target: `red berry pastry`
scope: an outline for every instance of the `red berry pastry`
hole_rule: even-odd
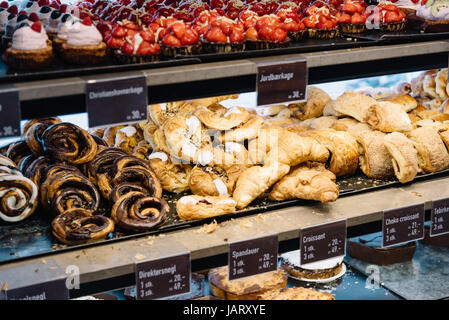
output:
[[[205,52],[214,53],[239,52],[245,50],[245,29],[243,23],[239,21],[236,22],[226,17],[218,17],[210,23],[208,30],[202,35],[203,48]]]
[[[300,24],[295,25],[293,29],[291,25],[284,24],[278,16],[274,15],[266,15],[259,18],[256,22],[254,26],[247,29],[246,32],[247,43],[249,49],[265,49],[288,46],[291,40],[288,36],[290,29],[300,31]]]
[[[304,24],[302,23],[300,18],[296,9],[292,8],[280,8],[277,13],[277,15],[280,19],[282,23],[282,28],[287,31],[290,38],[296,41],[302,40],[308,35],[308,31],[306,29]]]
[[[330,39],[335,38],[339,35],[338,20],[336,16],[338,13],[336,9],[320,0],[318,0],[311,6],[305,11],[306,17],[302,21],[308,29],[308,33],[310,38],[321,39]]]
[[[147,28],[131,36],[126,36],[122,45],[119,49],[114,51],[114,55],[117,60],[121,63],[143,63],[156,61],[160,59],[161,48],[155,40],[156,40],[154,32],[149,28]]]
[[[168,25],[158,36],[161,42],[161,48],[163,56],[172,57],[179,55],[194,55],[200,53],[201,46],[199,40],[199,35],[197,31],[192,27],[192,25],[179,20],[178,20]]]
[[[103,35],[104,40],[107,45],[110,52],[112,52],[122,47],[122,46],[125,41],[125,37],[132,37],[139,32],[139,28],[134,22],[127,20],[117,22],[113,27],[109,34]],[[98,24],[97,27],[98,29]]]
[[[379,24],[380,30],[383,31],[390,31],[395,32],[405,30],[407,17],[406,14],[393,4],[390,2],[386,1],[380,3],[374,10],[373,14],[369,16],[368,21],[369,24],[375,27]]]
[[[366,31],[366,22],[369,15],[366,11],[367,4],[362,0],[347,0],[340,6],[340,10],[336,16],[338,20],[341,32],[346,33],[361,33]]]

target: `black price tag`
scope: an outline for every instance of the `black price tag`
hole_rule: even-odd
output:
[[[136,300],[147,300],[163,298],[184,294],[190,292],[191,273],[190,258],[190,253],[184,253],[184,254],[153,260],[140,262],[135,264],[136,288],[137,289],[136,296]]]
[[[16,288],[9,290],[7,290],[3,293],[7,300],[69,300],[69,292],[66,285],[66,279],[59,279],[52,281],[46,282],[24,287]]]
[[[229,280],[233,280],[268,272],[273,271],[277,269],[278,243],[278,235],[271,235],[258,238],[230,243],[229,246],[228,256],[229,276]]]
[[[148,92],[145,74],[122,78],[108,78],[97,80],[89,80],[86,85],[86,100],[89,128],[137,122],[147,120]]]
[[[306,90],[308,82],[308,78],[307,59],[301,59],[293,62],[264,63],[264,62],[258,64],[257,87],[257,106],[270,105],[284,103],[290,103],[304,101],[306,98]]]
[[[336,257],[344,256],[346,251],[346,240],[347,234],[346,219],[320,225],[305,228],[301,230],[300,237],[300,265],[321,261]]]
[[[430,235],[432,237],[437,236],[449,233],[449,198],[443,198],[445,199],[439,199],[432,202],[431,220]]]
[[[424,203],[415,205],[387,210],[383,212],[382,230],[383,238],[383,247],[401,244],[422,239],[424,238],[424,232],[425,210]]]
[[[21,114],[19,98],[18,92],[16,88],[12,86],[6,86],[4,87],[0,87],[0,139],[3,138],[19,136],[21,135],[20,124],[21,118]]]

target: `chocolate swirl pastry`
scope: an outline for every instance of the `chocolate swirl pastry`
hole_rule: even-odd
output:
[[[136,191],[146,194],[147,194],[147,190],[144,187],[136,185],[132,183],[126,183],[126,182],[120,184],[111,190],[110,199],[111,203],[116,203],[120,197],[121,197],[126,194],[131,192]]]
[[[73,245],[86,243],[106,238],[110,232],[114,232],[114,224],[112,220],[106,217],[99,215],[92,215],[90,211],[82,208],[73,208],[60,215],[57,216],[52,222],[53,235],[60,241],[66,244]]]
[[[96,135],[91,134],[92,138],[94,139],[98,146],[101,146],[108,147],[108,145],[106,141],[100,137]]]
[[[22,176],[19,171],[18,175],[4,173],[0,175],[0,219],[1,219],[7,222],[16,222],[21,221],[33,214],[37,207],[38,203],[38,190],[35,184],[30,180]]]
[[[49,158],[44,156],[40,156],[40,157],[36,159],[30,164],[28,166],[25,171],[25,165],[28,161],[28,158],[26,158],[22,161],[21,170],[27,178],[31,179],[38,187],[45,181],[47,168],[55,162]]]
[[[62,121],[57,117],[46,117],[48,118],[43,118],[30,120],[25,123],[23,129],[23,134],[25,137],[27,133],[30,128],[31,127],[36,124],[44,124],[48,127],[54,124],[61,123]]]
[[[149,196],[141,192],[136,191],[127,193],[119,198],[112,207],[111,216],[112,218],[119,227],[125,230],[140,232],[151,230],[163,223],[169,211],[169,207],[167,203],[164,199]]]
[[[13,161],[19,167],[20,167],[21,161],[26,157],[32,154],[32,152],[28,146],[25,140],[21,140],[10,144],[10,145],[6,153],[6,157],[7,157]]]
[[[13,144],[13,141],[12,143],[8,143],[5,145],[0,146],[0,155],[5,156],[6,156],[6,154],[11,144]]]
[[[79,165],[93,160],[97,153],[97,144],[92,136],[86,131],[73,124],[67,123],[58,123],[60,124],[55,124],[47,128],[44,132],[42,137],[44,152],[46,153],[56,160],[68,162],[73,165]]]
[[[146,190],[148,195],[155,197],[162,197],[162,189],[161,185],[159,181],[155,175],[151,170],[144,167],[137,167],[128,167],[121,170],[117,172],[112,181],[112,186],[116,187],[123,183],[131,183],[138,186],[142,187]]]
[[[37,158],[34,154],[32,154],[22,159],[19,169],[24,176],[28,168]]]
[[[43,154],[43,145],[42,136],[44,132],[51,124],[40,123],[36,123],[29,127],[29,128],[25,134],[25,139],[28,146],[34,155],[39,156]]]
[[[77,171],[73,170],[66,170],[58,168],[52,168],[55,169],[53,173],[49,172],[45,181],[41,186],[41,202],[43,207],[54,213],[56,215],[61,214],[73,208],[80,208],[85,209],[94,214],[98,210],[100,203],[100,195],[93,183]]]
[[[0,174],[7,174],[18,175],[22,175],[21,173],[14,162],[8,158],[0,155]]]

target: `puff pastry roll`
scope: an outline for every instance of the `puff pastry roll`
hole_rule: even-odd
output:
[[[440,171],[446,169],[449,165],[449,154],[440,136],[434,128],[428,126],[418,128],[408,133],[408,137],[413,141],[418,153],[418,162],[421,170],[425,173],[431,173]]]
[[[299,107],[292,115],[300,120],[304,120],[321,116],[323,115],[323,111],[326,104],[332,100],[328,94],[322,90],[318,88],[310,85],[307,89],[307,100],[306,104],[302,103],[297,106]]]
[[[363,131],[355,134],[359,147],[359,165],[364,174],[370,178],[381,179],[393,176],[394,171],[391,157],[384,144],[384,138],[385,134],[379,131],[371,130],[369,131]]]
[[[334,173],[337,177],[345,175],[351,175],[358,169],[358,159],[359,157],[357,141],[350,133],[343,131],[338,131],[331,129],[322,129],[324,130],[319,130],[302,133],[299,134],[304,135],[308,135],[313,137],[329,150],[330,154],[330,160],[328,160],[328,170]]]
[[[247,169],[240,175],[237,181],[235,189],[233,194],[233,198],[237,203],[236,207],[239,209],[245,208],[247,206],[254,200],[265,192],[276,182],[288,173],[290,169],[290,166],[276,162],[268,165],[260,166],[254,166]]]
[[[346,92],[335,100],[334,109],[338,112],[345,115],[350,116],[354,118],[360,122],[365,122],[366,115],[368,110],[370,106],[376,104],[377,102],[374,98],[367,96],[363,95],[359,93],[349,91]]]
[[[425,76],[423,80],[423,93],[424,95],[433,99],[434,99],[439,97],[436,91],[436,73],[432,74],[430,74]]]
[[[418,104],[417,100],[411,96],[407,94],[403,94],[401,95],[397,95],[382,99],[382,101],[386,101],[400,105],[402,109],[406,112],[409,112],[417,108]]]
[[[414,146],[412,141],[407,138],[404,134],[398,132],[394,132],[384,136],[384,143],[385,147],[390,155],[392,159],[392,163],[395,174],[398,180],[402,183],[406,183],[412,181],[415,177],[419,171],[418,158],[417,152]]]
[[[418,117],[419,117],[424,120],[427,119],[443,122],[444,121],[448,121],[449,119],[449,114],[445,114],[440,112],[436,110],[425,110],[418,113]]]
[[[229,130],[238,126],[243,123],[247,122],[251,114],[244,108],[240,107],[233,107],[227,110],[225,107],[219,108],[215,110],[211,110],[206,107],[199,107],[193,114],[207,127],[212,129],[221,130]]]
[[[398,131],[404,131],[404,132],[412,130],[412,125],[410,120],[406,112],[402,109],[400,105],[386,101],[381,101],[371,106],[368,110],[366,114],[365,120],[373,129],[388,133]]]
[[[176,208],[179,218],[186,221],[189,220],[203,219],[218,216],[235,212],[236,206],[236,201],[229,197],[224,196],[220,197],[201,196],[193,195],[189,195],[181,198],[177,201]]]
[[[279,201],[298,198],[308,200],[316,200],[325,203],[337,200],[339,193],[339,187],[335,182],[337,177],[331,172],[325,169],[324,165],[302,164],[297,167],[292,168],[291,172],[274,185],[272,190],[269,195],[269,199]]]
[[[438,133],[446,146],[446,147],[449,151],[449,123],[435,123],[433,126],[434,129],[437,130]]]

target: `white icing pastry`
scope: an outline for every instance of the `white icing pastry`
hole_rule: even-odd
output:
[[[131,137],[135,135],[137,133],[137,129],[133,126],[128,126],[126,127],[125,127],[119,130],[120,132],[125,133],[127,137]]]
[[[149,160],[153,159],[157,159],[155,158],[162,160],[160,161],[166,162],[168,159],[168,157],[166,153],[162,152],[155,152],[151,154],[150,154],[148,158]]]
[[[196,152],[198,148],[195,145],[188,141],[185,141],[182,146],[182,151],[181,149],[182,154],[188,157],[193,158],[195,157]]]
[[[225,152],[228,153],[238,153],[242,151],[242,147],[244,147],[239,143],[232,142],[229,142],[225,143]]]
[[[198,157],[198,163],[204,166],[208,165],[209,164],[213,161],[214,157],[213,153],[207,150],[201,152]]]
[[[101,33],[97,30],[95,26],[91,25],[89,26],[85,25],[80,22],[76,22],[69,30],[67,36],[67,45],[74,46],[80,46],[97,45],[102,42],[102,38]]]
[[[220,196],[226,196],[228,195],[228,191],[226,186],[223,181],[219,179],[218,179],[213,180],[213,181]]]
[[[182,204],[186,204],[190,203],[194,204],[194,205],[198,203],[198,202],[199,201],[194,198],[190,196],[185,196],[181,198],[178,201]]]
[[[226,204],[236,205],[236,201],[231,199],[225,199],[221,200],[216,203],[217,205]]]
[[[199,120],[196,116],[192,116],[188,118],[186,118],[186,124],[188,128],[188,133],[191,135],[193,135],[201,124]]]
[[[15,31],[13,35],[12,42],[12,48],[18,50],[35,50],[42,49],[47,47],[47,40],[48,38],[43,28],[41,28],[41,32],[39,33],[33,30],[29,26],[25,26]]]

